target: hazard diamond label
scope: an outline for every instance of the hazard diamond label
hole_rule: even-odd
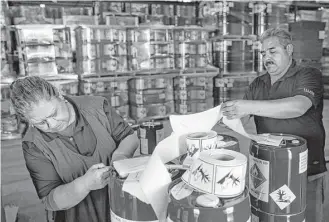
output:
[[[253,187],[256,189],[257,188],[266,181],[266,178],[265,177],[260,170],[256,163],[251,167],[250,172],[251,177],[253,185]]]
[[[288,206],[294,201],[296,197],[293,193],[289,188],[287,185],[283,185],[283,186],[276,190],[271,193],[270,195],[273,200],[279,207],[282,210]]]
[[[266,202],[268,202],[269,194],[269,174],[270,162],[266,160],[259,159],[251,155],[249,157],[249,180],[250,194],[254,197],[261,201]]]

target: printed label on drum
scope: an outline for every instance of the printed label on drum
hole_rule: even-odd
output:
[[[271,193],[270,195],[273,200],[279,207],[282,210],[288,206],[294,201],[296,197],[293,193],[289,188],[287,185],[283,185],[283,186],[276,190]]]
[[[142,155],[143,154],[149,154],[148,147],[148,139],[140,138],[141,147],[140,147]]]
[[[177,184],[171,189],[171,193],[173,197],[177,200],[180,200],[192,194],[193,190],[193,189],[182,181],[183,182],[181,182]]]
[[[126,218],[122,218],[117,215],[111,210],[111,222],[139,222],[139,221],[124,219]],[[152,221],[142,221],[145,222],[159,222],[159,220],[154,220]]]
[[[146,130],[142,128],[140,128],[140,138],[146,138]]]
[[[156,142],[157,144],[164,139],[164,130],[162,129],[158,130],[156,130]]]
[[[259,222],[259,217],[251,213],[251,222]]]
[[[269,188],[269,172],[270,162],[268,161],[256,158],[250,155],[249,158],[249,178],[250,194],[261,201],[268,202]]]
[[[303,173],[307,170],[308,160],[308,150],[305,151],[299,154],[299,174]]]

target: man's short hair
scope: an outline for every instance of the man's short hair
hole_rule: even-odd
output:
[[[271,37],[276,37],[278,38],[281,45],[285,47],[290,44],[292,44],[292,38],[291,34],[287,31],[283,29],[279,28],[270,28],[263,32],[261,36],[260,37],[260,41],[262,44],[264,40],[267,39]]]

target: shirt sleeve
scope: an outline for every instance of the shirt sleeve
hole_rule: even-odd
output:
[[[23,142],[22,144],[24,157],[28,171],[29,171],[32,181],[36,189],[38,196],[42,201],[45,205],[46,209],[52,210],[56,210],[57,208],[56,204],[55,204],[52,191],[57,187],[63,184],[62,181],[50,160],[36,147],[34,143],[28,142]]]
[[[247,88],[244,95],[243,100],[252,100],[255,98],[253,97],[255,86],[256,88],[255,84],[256,86],[256,81],[253,81]]]
[[[122,117],[118,114],[117,113],[114,108],[110,106],[107,100],[105,99],[103,107],[106,115],[110,124],[110,126],[112,130],[111,134],[113,138],[117,145],[126,137],[134,133],[134,131],[129,125],[126,121],[124,121]]]
[[[312,68],[308,68],[308,69],[296,75],[296,81],[295,86],[293,90],[292,96],[301,95],[305,96],[310,99],[313,105],[313,106],[317,107],[323,97],[323,85],[322,74],[318,69]]]

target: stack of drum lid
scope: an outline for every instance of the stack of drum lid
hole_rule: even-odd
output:
[[[300,222],[305,221],[306,197],[307,173],[308,152],[305,139],[296,136],[277,134],[274,136],[282,136],[283,140],[279,146],[264,145],[253,141],[250,149],[249,164],[249,184],[251,204],[252,221],[267,222]],[[264,135],[270,137],[273,135]]]
[[[234,151],[238,149],[238,141],[233,137],[222,135],[217,136],[217,132],[211,131],[209,132],[202,132],[189,134],[186,139],[188,152],[183,164],[189,164],[189,169],[179,178],[173,181],[169,186],[170,201],[168,207],[168,214],[167,221],[172,222],[203,222],[218,221],[245,222],[250,221],[250,207],[249,192],[245,185],[245,179],[247,164],[247,158],[241,153]],[[191,162],[186,161],[187,158],[191,158]]]

